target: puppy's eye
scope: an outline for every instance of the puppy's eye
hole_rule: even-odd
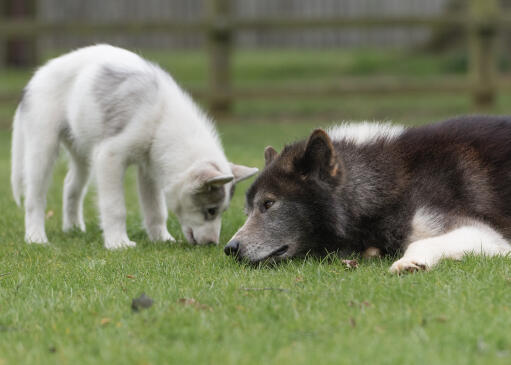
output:
[[[265,202],[264,200],[263,206],[265,210],[267,210],[271,208],[275,202],[271,200],[266,200]]]
[[[207,210],[207,214],[210,216],[215,216],[217,214],[218,208],[214,207],[215,208],[208,208]]]

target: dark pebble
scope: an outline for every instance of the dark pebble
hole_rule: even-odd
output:
[[[133,311],[139,311],[139,310],[151,307],[153,303],[153,300],[149,297],[144,294],[146,293],[142,293],[138,298],[133,298],[131,307]]]

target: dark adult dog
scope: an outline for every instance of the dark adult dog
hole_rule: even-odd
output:
[[[391,272],[432,268],[442,257],[458,259],[468,252],[490,255],[507,254],[511,248],[508,241],[511,237],[511,118],[474,116],[453,119],[441,123],[409,129],[387,124],[345,124],[326,131],[316,129],[308,139],[286,146],[279,155],[271,146],[265,149],[265,168],[247,192],[246,203],[248,219],[224,249],[226,253],[253,263],[266,260],[277,261],[299,255],[337,251],[342,254],[363,252],[369,247],[376,247],[384,254],[393,254],[404,251],[404,256],[391,266]]]

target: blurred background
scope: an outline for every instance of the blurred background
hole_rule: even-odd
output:
[[[301,121],[324,123],[351,119],[390,120],[415,124],[466,113],[511,113],[510,47],[511,43],[511,0],[183,0],[0,0],[0,127],[8,128],[22,89],[36,66],[50,58],[75,48],[96,43],[107,43],[131,49],[160,64],[220,122]]]

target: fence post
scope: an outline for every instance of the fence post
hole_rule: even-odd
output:
[[[205,2],[208,4],[209,22],[210,26],[208,30],[209,62],[209,77],[210,111],[215,115],[230,113],[232,103],[231,96],[231,62],[232,40],[232,30],[230,17],[232,13],[232,4],[231,0],[212,0]]]
[[[498,28],[498,0],[470,0],[469,5],[469,66],[470,77],[472,84],[472,89],[473,101],[477,107],[488,107],[494,105],[497,90],[496,85],[497,66],[496,57],[496,48]]]
[[[19,37],[7,38],[3,37],[0,40],[2,49],[0,53],[1,58],[0,63],[6,66],[17,67],[30,67],[35,66],[38,62],[37,41],[36,37]],[[0,17],[10,19],[21,19],[36,20],[37,8],[37,0],[0,0],[1,7],[0,10]]]
[[[2,34],[0,34],[0,68],[5,67],[6,65],[6,47],[7,49],[6,42],[6,37]],[[7,4],[7,0],[0,0],[0,22],[2,22],[4,18],[5,20],[6,14]]]

